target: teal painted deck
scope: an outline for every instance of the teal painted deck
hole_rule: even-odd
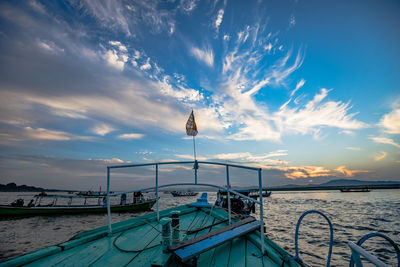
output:
[[[181,266],[171,253],[166,254],[162,253],[160,226],[156,219],[156,214],[152,213],[113,224],[113,236],[108,236],[106,227],[97,228],[77,235],[67,242],[52,246],[18,257],[6,262],[0,263],[0,266],[107,266],[157,266]],[[266,251],[265,256],[261,256],[260,231],[255,231],[244,236],[235,238],[199,255],[197,259],[197,266],[301,266],[296,262],[290,259],[290,255],[266,237],[264,241]],[[207,208],[193,208],[186,205],[160,212],[160,217],[168,216],[173,209],[181,211],[180,221],[181,237],[187,240],[227,226],[227,213],[223,210],[215,207],[211,210]],[[184,233],[216,224],[220,222],[224,222],[191,234],[184,235]]]

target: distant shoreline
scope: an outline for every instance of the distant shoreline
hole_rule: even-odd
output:
[[[353,185],[323,186],[301,186],[279,187],[275,187],[265,188],[264,186],[263,190],[272,191],[308,191],[327,190],[331,190],[352,189],[371,189],[369,190],[376,189],[400,189],[400,183],[395,183],[397,184],[379,184],[357,185]]]

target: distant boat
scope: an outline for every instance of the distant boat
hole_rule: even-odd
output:
[[[171,191],[170,193],[175,197],[180,197],[195,196],[199,193],[191,191]]]
[[[341,192],[370,192],[370,189],[364,188],[347,188],[343,189],[340,189]]]
[[[33,200],[25,207],[23,199],[18,199],[9,205],[0,205],[0,217],[28,216],[39,215],[51,215],[56,214],[60,215],[69,214],[94,213],[106,213],[107,209],[105,202],[106,198],[102,195],[92,196],[81,196],[59,195],[46,195],[41,194],[34,196],[35,200]],[[121,201],[119,205],[111,205],[111,212],[134,212],[151,210],[156,201],[154,198],[150,199],[141,198],[139,199],[135,198],[132,202],[128,203],[125,196],[124,200],[121,196]],[[57,205],[57,199],[68,199],[68,204]],[[87,199],[97,199],[97,204],[87,204]],[[49,204],[41,205],[41,200],[48,199]],[[78,204],[73,204],[72,201],[81,202]]]
[[[107,194],[106,192],[96,191],[92,191],[88,190],[90,191],[81,191],[75,194],[78,196],[88,196],[95,197],[106,196]],[[112,193],[111,191],[110,193]]]

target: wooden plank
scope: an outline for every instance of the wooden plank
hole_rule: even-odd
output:
[[[70,251],[74,253],[71,256],[64,259],[60,262],[56,263],[57,266],[74,266],[78,265],[83,266],[88,266],[104,255],[108,250],[112,248],[112,243],[110,238],[103,238],[103,239],[92,242],[89,246],[85,245],[74,248]]]
[[[240,225],[236,227],[233,225],[228,226],[208,234],[194,238],[201,241],[195,242],[187,242],[189,245],[181,246],[172,252],[177,256],[183,261],[191,258],[203,252],[218,246],[225,242],[237,237],[241,236],[253,231],[259,227],[260,223],[259,221],[253,221],[246,224],[237,224]],[[213,233],[217,231],[217,234]],[[189,241],[193,240],[188,240]]]
[[[233,229],[252,222],[256,219],[252,217],[249,217],[245,219],[225,227],[209,233],[204,235],[199,236],[195,238],[188,240],[170,248],[170,250],[176,250],[199,242],[212,237],[216,235],[218,235],[224,232],[229,231]]]
[[[240,237],[232,240],[232,244],[228,267],[241,267],[245,266],[245,259],[246,247],[245,237]]]
[[[215,251],[215,249],[211,249],[200,254],[197,259],[197,265],[200,266],[209,266],[210,260],[210,258],[212,258]],[[219,224],[207,230],[204,230],[204,232],[200,232],[199,235],[207,233],[213,230],[217,230],[224,227],[229,224],[225,223],[227,224]]]
[[[263,266],[263,262],[261,250],[254,244],[251,242],[247,241],[246,244],[247,245],[246,250],[246,266],[252,267],[255,266]],[[274,265],[272,266],[276,266],[278,265]]]
[[[211,259],[210,266],[228,266],[229,261],[230,257],[232,242],[226,242],[221,245],[215,248],[214,251],[213,256]]]
[[[56,254],[57,253],[61,251],[61,248],[60,248],[56,246],[49,246],[27,254],[21,256],[2,263],[0,263],[0,265],[5,267],[8,266],[18,266],[26,264],[40,259],[47,256]]]

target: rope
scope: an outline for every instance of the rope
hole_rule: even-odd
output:
[[[122,232],[115,238],[113,242],[113,246],[117,248],[119,251],[129,253],[139,253],[145,250],[147,250],[158,246],[162,243],[161,242],[152,246],[148,247],[148,245],[152,243],[159,235],[161,232],[149,222],[147,220],[141,219],[141,221],[142,221],[149,225],[155,230],[159,233],[142,249],[138,250],[127,250],[120,247],[116,244],[117,240],[124,234],[129,230],[126,230]]]

